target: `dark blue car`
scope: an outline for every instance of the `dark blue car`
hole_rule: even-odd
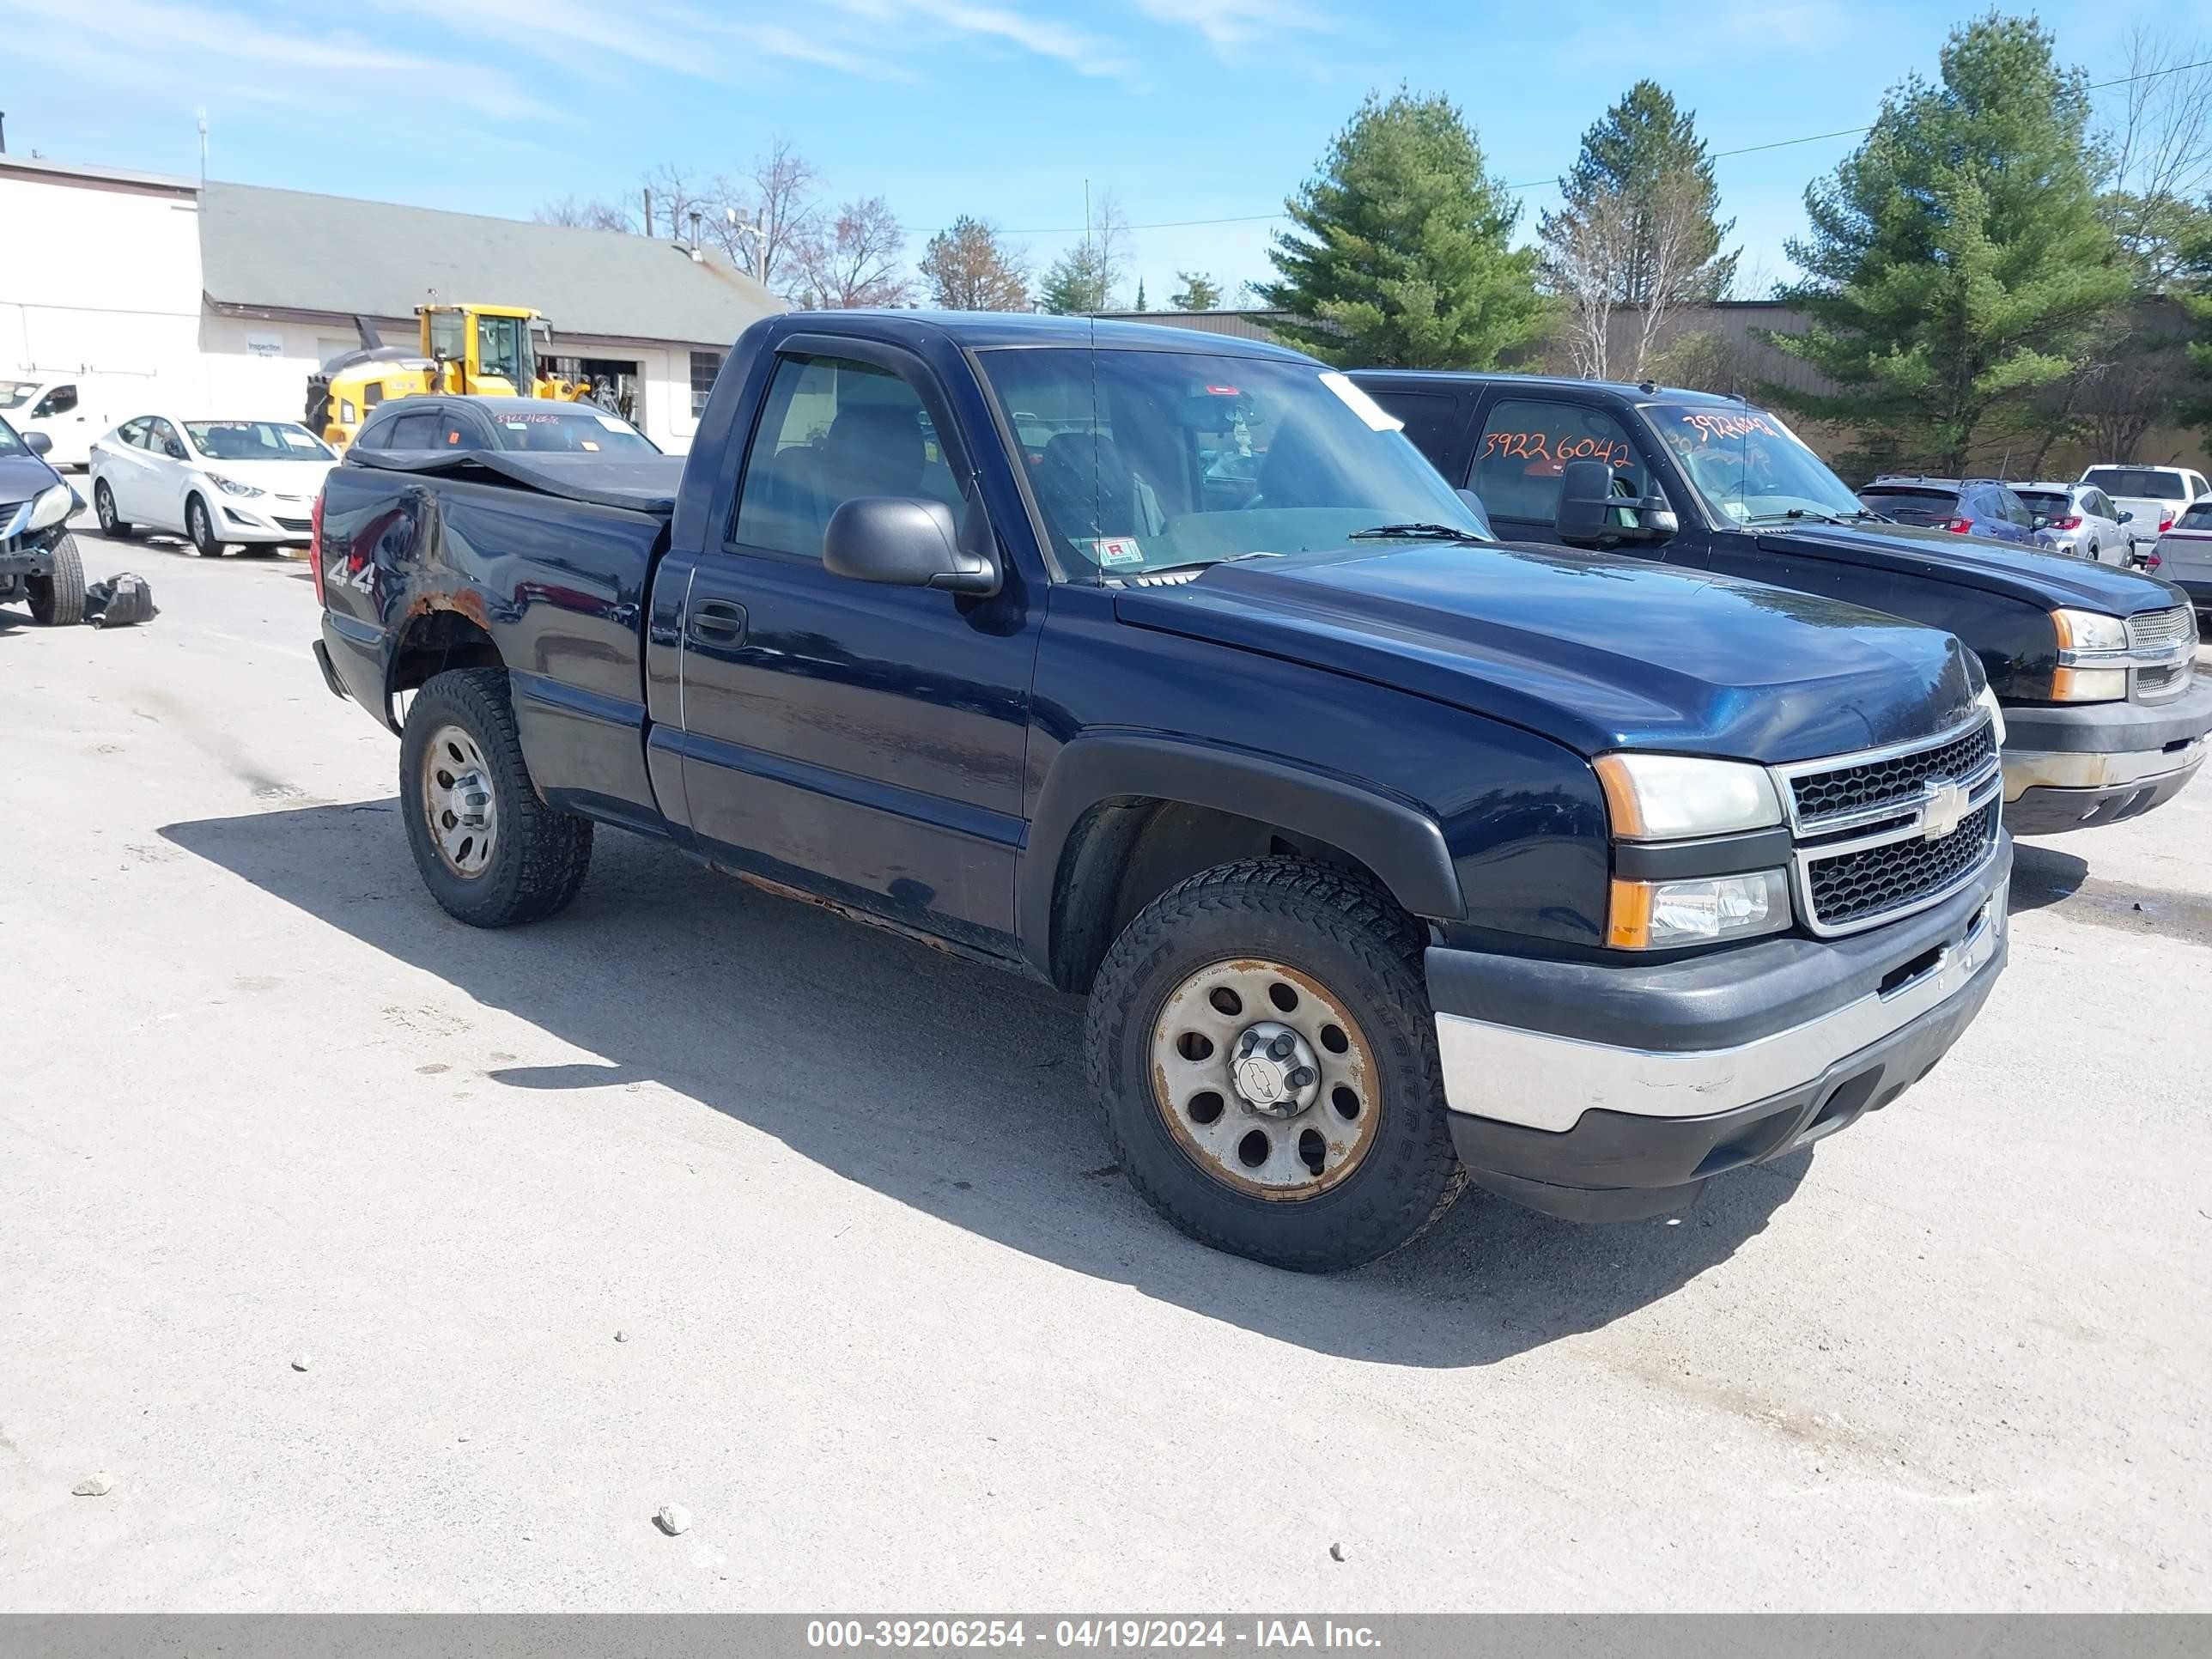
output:
[[[2000,481],[1990,479],[1954,479],[1884,475],[1857,493],[1864,507],[1896,522],[2034,546],[2034,532],[2042,520],[2015,491]]]

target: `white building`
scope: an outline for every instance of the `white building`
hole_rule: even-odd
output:
[[[696,260],[688,247],[668,240],[0,155],[0,222],[16,231],[15,256],[0,261],[0,378],[82,377],[84,402],[118,422],[142,404],[229,417],[301,417],[308,379],[326,358],[361,343],[356,319],[367,319],[392,346],[416,340],[415,306],[431,301],[529,306],[548,317],[562,372],[605,378],[629,394],[632,418],[667,450],[684,451],[724,352],[746,325],[784,305],[710,250]]]

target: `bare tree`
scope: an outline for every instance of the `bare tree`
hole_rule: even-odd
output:
[[[1029,308],[1028,263],[1023,251],[1003,245],[990,223],[963,215],[949,228],[931,237],[919,266],[933,304],[949,310],[1017,311]]]
[[[879,196],[845,204],[829,232],[803,246],[796,255],[805,303],[815,309],[896,307],[908,303],[914,284],[903,272],[901,257],[907,237],[884,198]]]
[[[2138,265],[2147,285],[2158,290],[2171,282],[2186,255],[2186,246],[2202,228],[2201,199],[2212,185],[2212,48],[2201,40],[2185,42],[2138,26],[2128,36],[2125,80],[2097,141],[2106,171],[2100,204],[2116,235]]]
[[[823,216],[815,193],[819,170],[797,151],[790,139],[778,136],[769,150],[755,158],[749,173],[739,179],[718,178],[712,183],[708,232],[736,266],[775,291],[796,293],[804,287],[805,258],[824,234]]]
[[[1626,266],[1634,252],[1634,217],[1618,194],[1594,198],[1583,211],[1548,222],[1543,272],[1546,284],[1565,301],[1568,321],[1567,344],[1576,374],[1584,379],[1601,380],[1609,377],[1612,316],[1625,284]]]
[[[629,212],[620,205],[607,201],[567,197],[556,202],[544,203],[532,211],[532,219],[538,222],[574,228],[628,233],[635,228]]]
[[[1690,168],[1675,168],[1662,174],[1652,183],[1643,207],[1645,277],[1644,301],[1638,309],[1632,374],[1642,380],[1664,337],[1668,324],[1686,306],[1707,303],[1715,299],[1711,268],[1711,215],[1705,183]]]

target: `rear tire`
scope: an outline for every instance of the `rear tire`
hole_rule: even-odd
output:
[[[1467,1182],[1449,1133],[1419,927],[1377,890],[1316,863],[1273,857],[1221,866],[1193,877],[1145,908],[1110,947],[1090,996],[1085,1060],[1115,1155],[1133,1186],[1173,1225],[1203,1243],[1281,1267],[1324,1273],[1366,1264],[1409,1243],[1449,1208]],[[1320,1073],[1305,1104],[1279,1097],[1264,1111],[1243,1079],[1244,1066],[1257,1025],[1261,1043],[1291,1037],[1278,1064],[1298,1067],[1277,1081],[1294,1090],[1310,1066]]]
[[[227,544],[215,538],[212,514],[204,499],[197,493],[188,498],[185,515],[187,536],[198,557],[211,559],[221,558]]]
[[[135,527],[117,516],[114,501],[108,483],[104,479],[95,482],[94,492],[95,515],[103,536],[125,541],[132,538],[137,533]]]
[[[84,620],[86,586],[80,556],[72,537],[64,533],[53,550],[53,570],[50,576],[27,575],[24,580],[33,621],[43,626],[76,625]]]
[[[400,754],[400,799],[411,852],[426,885],[441,906],[459,921],[480,927],[499,927],[543,920],[571,903],[588,871],[593,828],[591,821],[550,807],[539,797],[524,759],[504,671],[477,668],[440,672],[422,687],[409,707]],[[453,840],[459,826],[441,826],[436,818],[451,816],[438,779],[451,791],[465,756],[468,785],[488,794],[488,851],[466,836]],[[433,753],[434,741],[451,749],[447,754]]]

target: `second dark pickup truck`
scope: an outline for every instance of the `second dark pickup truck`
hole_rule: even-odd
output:
[[[1854,603],[1948,629],[1977,653],[2008,718],[2005,820],[2015,834],[2046,834],[2131,818],[2172,798],[2202,766],[2212,720],[2212,686],[2193,678],[2197,630],[2185,594],[2165,581],[2047,552],[1887,521],[1868,509],[1778,416],[1738,399],[1658,387],[1508,374],[1363,369],[1352,376],[1406,424],[1406,431],[1449,481],[1476,493],[1502,537],[1597,548]]]
[[[1976,660],[1947,634],[1841,604],[1603,554],[1498,545],[1370,398],[1312,360],[1252,343],[1066,319],[846,313],[763,320],[726,360],[685,463],[524,454],[349,455],[318,503],[315,562],[326,680],[397,732],[405,832],[426,886],[454,917],[488,927],[550,916],[577,894],[599,823],[646,833],[740,876],[1089,997],[1085,1060],[1118,1162],[1152,1205],[1195,1238],[1289,1267],[1340,1268],[1403,1244],[1474,1180],[1540,1210],[1589,1219],[1649,1214],[1692,1200],[1712,1176],[1802,1147],[1887,1104],[1937,1062],[1984,1003],[2004,963],[2009,846],[1999,819],[2001,722]]]

